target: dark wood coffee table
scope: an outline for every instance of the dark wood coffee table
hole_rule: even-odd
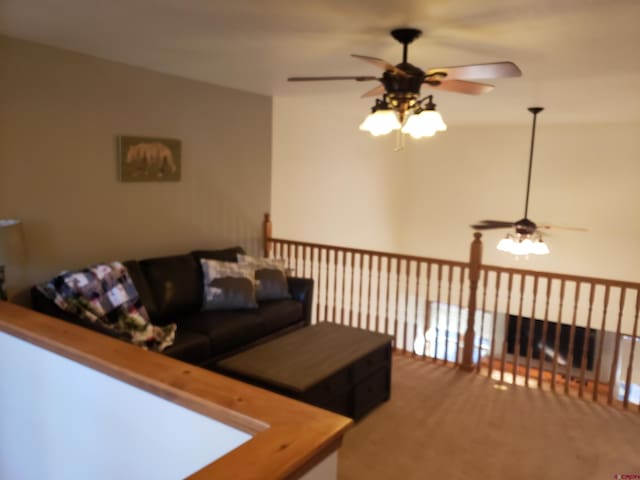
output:
[[[360,418],[376,406],[390,397],[391,353],[392,336],[329,323],[321,323],[313,326],[306,327],[220,361],[216,365],[217,371],[250,383],[356,419]]]

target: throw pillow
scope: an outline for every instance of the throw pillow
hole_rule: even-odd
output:
[[[276,259],[258,258],[247,255],[238,254],[238,263],[242,265],[247,265],[251,267],[255,270],[256,289],[256,297],[258,301],[287,299],[291,297],[289,293],[288,284],[285,272],[285,267],[284,260]]]
[[[242,265],[235,263],[214,260],[200,259],[204,283],[203,310],[242,309],[257,308],[255,292],[255,282],[253,269],[247,265]]]

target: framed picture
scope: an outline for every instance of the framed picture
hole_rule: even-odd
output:
[[[133,136],[117,136],[118,177],[122,182],[179,181],[181,176],[181,141],[176,139]]]

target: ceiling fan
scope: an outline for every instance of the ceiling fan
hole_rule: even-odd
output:
[[[422,84],[433,90],[476,95],[486,93],[494,89],[494,85],[476,82],[471,80],[521,76],[521,71],[514,63],[509,61],[448,67],[431,68],[425,71],[407,62],[408,45],[422,34],[421,30],[413,28],[399,28],[391,31],[391,36],[403,45],[403,58],[401,63],[394,65],[382,59],[364,55],[352,54],[353,57],[370,63],[383,71],[382,77],[360,75],[352,76],[288,77],[290,82],[314,81],[353,80],[361,82],[368,81],[380,81],[379,85],[364,93],[362,97],[381,97],[376,100],[371,112],[360,126],[361,130],[370,132],[374,136],[383,135],[395,130],[401,130],[415,138],[430,136],[447,128],[439,113],[434,110],[436,106],[433,102],[433,94],[419,99]]]
[[[574,227],[570,227],[547,225],[539,225],[530,220],[527,216],[528,212],[532,164],[535,136],[537,115],[544,109],[541,107],[531,107],[527,109],[533,114],[533,121],[530,152],[525,203],[524,217],[518,221],[483,220],[471,226],[476,230],[485,230],[507,228],[515,227],[515,235],[509,234],[499,242],[497,249],[516,255],[523,255],[536,254],[540,255],[549,253],[549,249],[543,241],[539,229],[561,229],[579,231],[587,231],[587,229]]]
[[[382,77],[358,75],[354,76],[288,77],[288,81],[318,81],[333,80],[380,81],[381,85],[365,93],[362,97],[377,96],[383,93],[397,97],[399,101],[403,100],[407,97],[414,99],[419,95],[421,85],[425,84],[431,88],[437,90],[476,95],[486,93],[494,89],[493,85],[469,81],[470,80],[521,76],[521,70],[512,62],[507,61],[501,62],[448,67],[431,68],[425,71],[407,62],[408,45],[422,34],[421,30],[410,28],[399,28],[391,31],[391,36],[403,45],[403,61],[395,66],[388,62],[379,58],[364,55],[352,54],[352,57],[371,63],[383,71]]]

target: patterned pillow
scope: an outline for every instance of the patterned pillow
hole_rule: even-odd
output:
[[[257,308],[254,275],[253,269],[247,265],[206,259],[200,259],[204,281],[203,310],[244,309]]]
[[[258,258],[246,255],[238,254],[238,263],[241,265],[247,265],[251,267],[255,270],[256,289],[256,297],[258,301],[286,299],[291,298],[286,277],[284,260],[274,259]]]

